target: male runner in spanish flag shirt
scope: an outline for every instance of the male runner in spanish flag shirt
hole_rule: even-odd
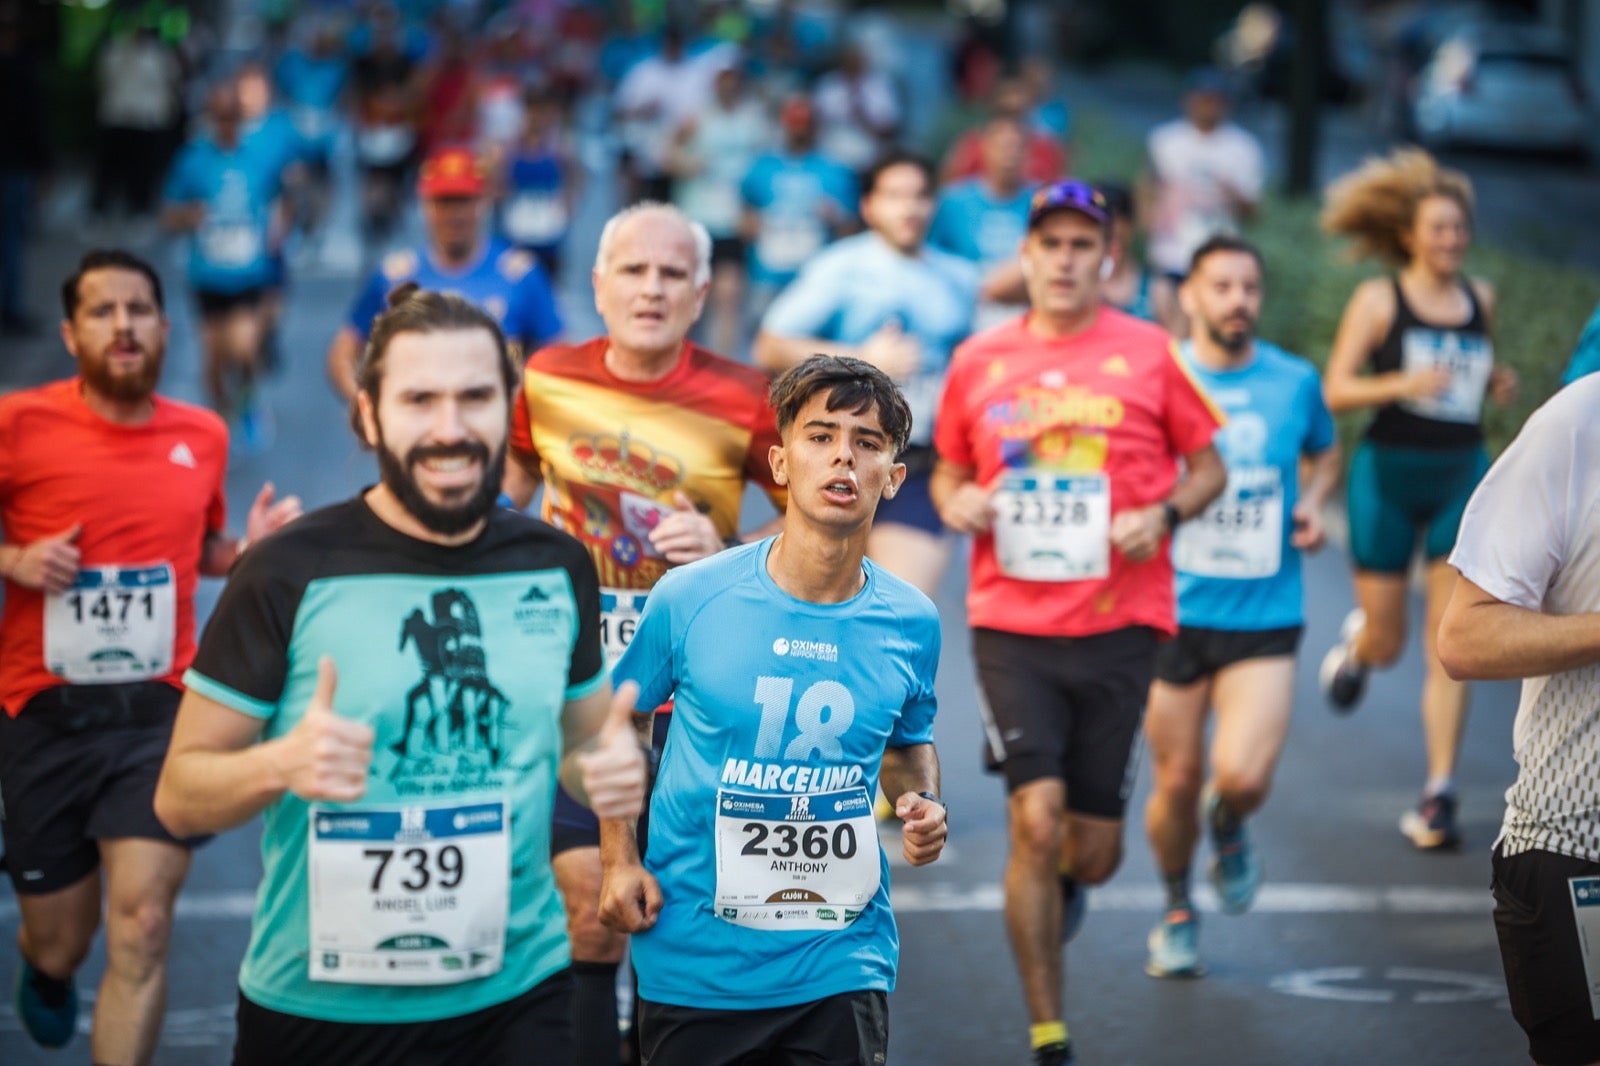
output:
[[[1012,844],[1006,877],[1008,930],[1027,999],[1036,1061],[1056,1065],[1072,1058],[1062,1014],[1061,941],[1071,933],[1084,885],[1104,882],[1120,862],[1122,819],[1133,775],[1130,755],[1153,672],[1156,641],[1175,633],[1174,578],[1166,541],[1176,523],[1201,511],[1225,487],[1225,469],[1211,442],[1222,418],[1185,371],[1165,333],[1101,304],[1099,273],[1109,250],[1109,217],[1102,195],[1079,182],[1061,182],[1035,194],[1021,255],[1033,311],[968,340],[954,355],[936,425],[933,498],[947,527],[974,535],[968,608],[978,670],[990,712],[989,739],[1007,777]]]
[[[582,344],[547,347],[530,357],[514,412],[506,488],[516,505],[526,506],[539,482],[544,484],[543,516],[588,547],[601,581],[602,635],[608,664],[614,665],[628,644],[649,591],[670,567],[702,559],[735,542],[745,484],[756,482],[782,514],[787,494],[774,482],[767,453],[779,440],[764,373],[703,350],[687,340],[710,286],[710,236],[672,207],[646,203],[618,213],[603,230],[592,275],[597,305],[608,333]],[[552,863],[566,903],[574,966],[577,1062],[612,1061],[616,1056],[615,975],[627,938],[601,926],[596,910],[601,880],[598,823],[589,810],[558,792],[552,835]],[[658,714],[653,721],[659,751],[667,718]]]

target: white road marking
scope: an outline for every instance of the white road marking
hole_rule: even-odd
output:
[[[1430,915],[1484,914],[1491,910],[1494,902],[1487,890],[1415,885],[1368,886],[1306,883],[1280,883],[1263,885],[1252,908],[1252,913],[1281,914],[1371,914],[1376,913]],[[903,872],[893,890],[893,906],[897,913],[1001,910],[1004,892],[999,884],[966,887],[904,883],[917,875]],[[1090,890],[1088,899],[1090,910],[1153,912],[1161,910],[1165,901],[1164,890],[1158,885],[1115,885]],[[1201,890],[1195,894],[1196,908],[1204,912],[1217,910],[1207,891]]]
[[[1268,985],[1276,992],[1299,997],[1343,1002],[1384,1004],[1402,1002],[1430,1005],[1493,1001],[1506,998],[1505,986],[1500,979],[1466,972],[1400,967],[1389,967],[1378,973],[1356,965],[1295,971],[1273,977]]]

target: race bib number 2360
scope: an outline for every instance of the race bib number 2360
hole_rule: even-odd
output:
[[[717,797],[716,828],[716,913],[724,920],[748,928],[837,931],[855,920],[876,894],[881,880],[880,852],[871,800],[864,787],[858,786],[829,792],[775,795],[719,790]]]

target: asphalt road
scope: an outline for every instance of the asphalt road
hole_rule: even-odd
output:
[[[1459,775],[1466,846],[1458,855],[1418,855],[1395,829],[1396,818],[1415,799],[1424,769],[1416,703],[1421,668],[1415,642],[1399,666],[1375,679],[1364,707],[1349,719],[1330,715],[1315,692],[1311,675],[1352,599],[1346,564],[1332,549],[1311,560],[1306,570],[1309,620],[1293,729],[1272,800],[1255,825],[1269,878],[1253,914],[1236,918],[1217,915],[1201,883],[1202,951],[1211,973],[1200,981],[1159,982],[1143,974],[1145,934],[1160,913],[1159,891],[1140,828],[1147,770],[1131,809],[1125,866],[1110,885],[1093,893],[1087,926],[1068,952],[1068,1022],[1082,1062],[1136,1064],[1500,1063],[1522,1061],[1522,1038],[1507,1010],[1490,916],[1488,855],[1514,768],[1510,755],[1514,686],[1479,685]],[[937,729],[954,829],[944,858],[924,871],[896,868],[893,894],[902,932],[901,980],[891,1000],[891,1063],[981,1064],[1027,1061],[1026,1023],[999,912],[1006,832],[1002,784],[980,772],[976,695],[962,603],[964,568],[955,569],[938,600],[946,628]],[[235,520],[264,478],[318,506],[344,498],[375,477],[321,375],[322,352],[360,280],[348,262],[297,270],[284,324],[285,367],[268,391],[277,415],[277,443],[266,455],[236,462],[228,480]],[[170,1007],[157,1062],[185,1066],[228,1062],[237,973],[259,870],[257,830],[253,825],[223,836],[200,852],[180,904],[172,950]],[[201,397],[192,310],[177,290],[169,300],[175,331],[163,388],[181,399]],[[20,1032],[8,1004],[0,1006],[0,1062],[21,1066],[86,1059],[85,1037],[61,1054],[42,1053]],[[49,340],[13,347],[0,379],[11,386],[69,371],[65,356]],[[583,276],[588,245],[579,240],[562,296],[570,337],[588,336],[598,328]],[[53,240],[36,265],[47,276],[71,260],[75,241],[69,232]],[[598,182],[579,227],[591,243],[607,207]],[[11,943],[17,918],[9,886],[0,887],[0,943]],[[80,990],[91,991],[104,964],[99,948],[80,974]],[[158,251],[173,289],[182,272],[171,248]],[[748,524],[766,517],[753,495]],[[217,586],[203,591],[202,610],[210,610]],[[34,279],[45,293],[57,274]]]

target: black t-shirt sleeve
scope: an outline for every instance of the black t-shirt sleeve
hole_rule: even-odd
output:
[[[594,680],[605,663],[600,631],[600,604],[598,576],[589,554],[577,541],[573,539],[566,566],[576,602],[578,626],[568,671],[568,690]]]
[[[217,685],[255,705],[256,713],[269,714],[282,695],[288,668],[288,650],[294,615],[303,584],[285,575],[278,543],[268,540],[253,547],[234,567],[202,635],[192,667],[193,672],[212,685],[201,685],[203,691]],[[214,698],[222,694],[206,692]]]

